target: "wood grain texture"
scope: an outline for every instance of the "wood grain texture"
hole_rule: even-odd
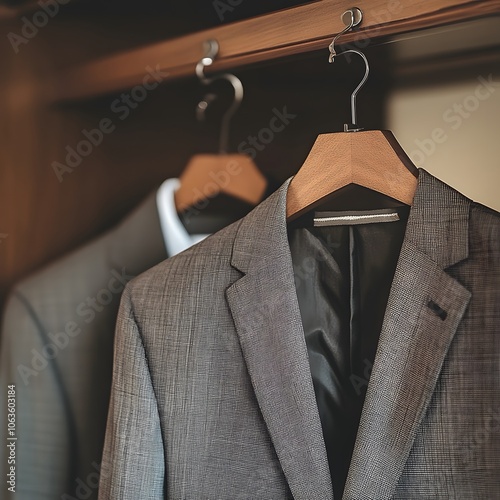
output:
[[[327,47],[334,35],[344,28],[339,16],[353,4],[344,0],[324,0],[309,4],[214,28],[122,53],[69,69],[47,83],[47,91],[53,100],[68,100],[92,96],[128,88],[141,84],[148,67],[157,68],[169,74],[169,79],[194,75],[195,66],[202,56],[202,41],[212,38],[218,39],[220,46],[220,53],[211,71],[224,70]],[[345,43],[373,39],[475,18],[500,13],[500,0],[478,0],[470,3],[460,0],[419,0],[415,1],[391,0],[360,0],[355,4],[364,11],[363,28],[356,32],[347,34],[341,39]]]
[[[394,149],[387,138],[392,135],[387,131],[374,130],[357,132],[326,134],[319,135],[302,167],[293,178],[288,191],[287,200],[287,217],[291,219],[308,209],[313,204],[332,193],[350,184],[355,184],[381,193],[411,206],[417,183],[417,178],[401,159],[401,151]]]

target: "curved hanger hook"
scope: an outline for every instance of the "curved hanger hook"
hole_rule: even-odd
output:
[[[219,43],[215,40],[208,40],[204,43],[205,51],[205,55],[198,63],[196,67],[196,74],[202,83],[206,85],[210,84],[218,80],[223,79],[227,81],[232,85],[234,92],[234,98],[231,105],[223,116],[222,120],[219,145],[219,153],[226,153],[228,149],[229,137],[229,127],[230,121],[242,101],[244,93],[242,83],[235,75],[228,73],[219,74],[213,77],[207,77],[204,72],[205,68],[213,63],[219,50]],[[207,108],[212,101],[216,99],[215,94],[207,94],[197,107],[197,115],[199,119],[204,119],[204,115]]]
[[[350,98],[351,104],[351,123],[349,127],[346,123],[344,126],[344,131],[359,131],[363,128],[359,128],[357,124],[357,110],[356,101],[357,95],[366,82],[368,78],[370,69],[368,61],[365,55],[361,52],[353,49],[345,50],[341,54],[351,53],[359,55],[363,60],[365,64],[365,73],[361,81],[352,93]]]
[[[361,9],[354,7],[342,13],[341,20],[347,25],[344,29],[334,37],[333,41],[330,43],[329,48],[330,52],[329,61],[330,63],[334,62],[334,59],[337,54],[335,48],[335,44],[338,38],[347,32],[358,26],[361,23],[363,16]],[[346,22],[345,20],[346,16],[349,20]]]
[[[370,69],[368,61],[365,55],[360,51],[352,49],[346,50],[338,54],[335,49],[335,43],[339,37],[361,23],[363,15],[361,9],[354,7],[343,13],[342,18],[343,21],[348,15],[349,20],[345,29],[335,36],[329,47],[330,52],[329,61],[331,64],[337,55],[351,53],[359,55],[363,60],[365,64],[365,73],[361,81],[351,94],[351,125],[345,124],[344,127],[344,131],[358,131],[362,129],[357,126],[357,112],[356,101],[357,95],[368,79]]]

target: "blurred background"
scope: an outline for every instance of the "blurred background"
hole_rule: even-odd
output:
[[[202,124],[195,117],[195,106],[207,90],[194,76],[165,82],[136,107],[71,173],[64,173],[62,183],[54,169],[54,162],[64,162],[68,146],[74,146],[82,137],[82,129],[94,129],[102,118],[112,115],[110,109],[120,92],[71,99],[59,98],[61,73],[110,54],[128,51],[160,41],[306,3],[289,1],[246,2],[176,1],[74,0],[50,4],[58,11],[42,27],[32,29],[44,2],[4,0],[0,8],[0,55],[3,66],[0,77],[0,307],[13,284],[54,259],[90,240],[117,222],[168,177],[177,176],[194,153],[217,152],[220,116],[231,97],[231,90],[223,85],[213,87],[222,96]],[[359,96],[359,123],[366,128],[390,128],[415,162],[475,200],[498,210],[500,206],[500,151],[499,128],[500,104],[500,18],[491,16],[468,22],[424,30],[414,34],[377,40],[363,48],[372,66],[369,82]],[[363,73],[362,64],[354,59],[350,65],[339,57],[333,66],[327,63],[327,49],[234,69],[245,86],[245,99],[231,126],[232,150],[268,123],[274,109],[286,109],[297,117],[254,159],[261,170],[280,182],[298,170],[318,133],[340,130],[349,117],[349,95]],[[484,99],[474,99],[477,86],[483,85]]]

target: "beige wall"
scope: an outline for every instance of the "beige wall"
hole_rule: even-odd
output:
[[[500,211],[500,68],[496,68],[492,74],[491,71],[485,70],[451,82],[433,85],[400,86],[393,91],[388,101],[387,124],[416,165],[422,167],[474,200]]]

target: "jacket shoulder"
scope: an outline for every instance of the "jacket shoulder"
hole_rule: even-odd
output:
[[[180,294],[184,292],[189,293],[189,289],[197,285],[202,281],[206,282],[205,290],[209,286],[208,280],[215,289],[217,285],[227,282],[228,273],[232,269],[230,264],[234,240],[241,220],[221,230],[181,253],[167,259],[136,277],[127,284],[125,291],[136,307],[142,302],[150,300],[152,296]]]
[[[488,207],[476,202],[472,202],[470,211],[469,224],[469,242],[471,251],[478,251],[482,250],[488,252],[500,262],[500,213]]]
[[[80,296],[80,292],[90,290],[99,289],[104,276],[106,276],[106,252],[109,236],[105,234],[86,244],[51,262],[15,284],[10,295],[21,295],[35,306],[57,302],[65,303]]]
[[[493,222],[496,222],[496,224],[500,224],[500,212],[497,211],[478,202],[472,201],[471,204],[471,216],[481,218],[489,219]]]

